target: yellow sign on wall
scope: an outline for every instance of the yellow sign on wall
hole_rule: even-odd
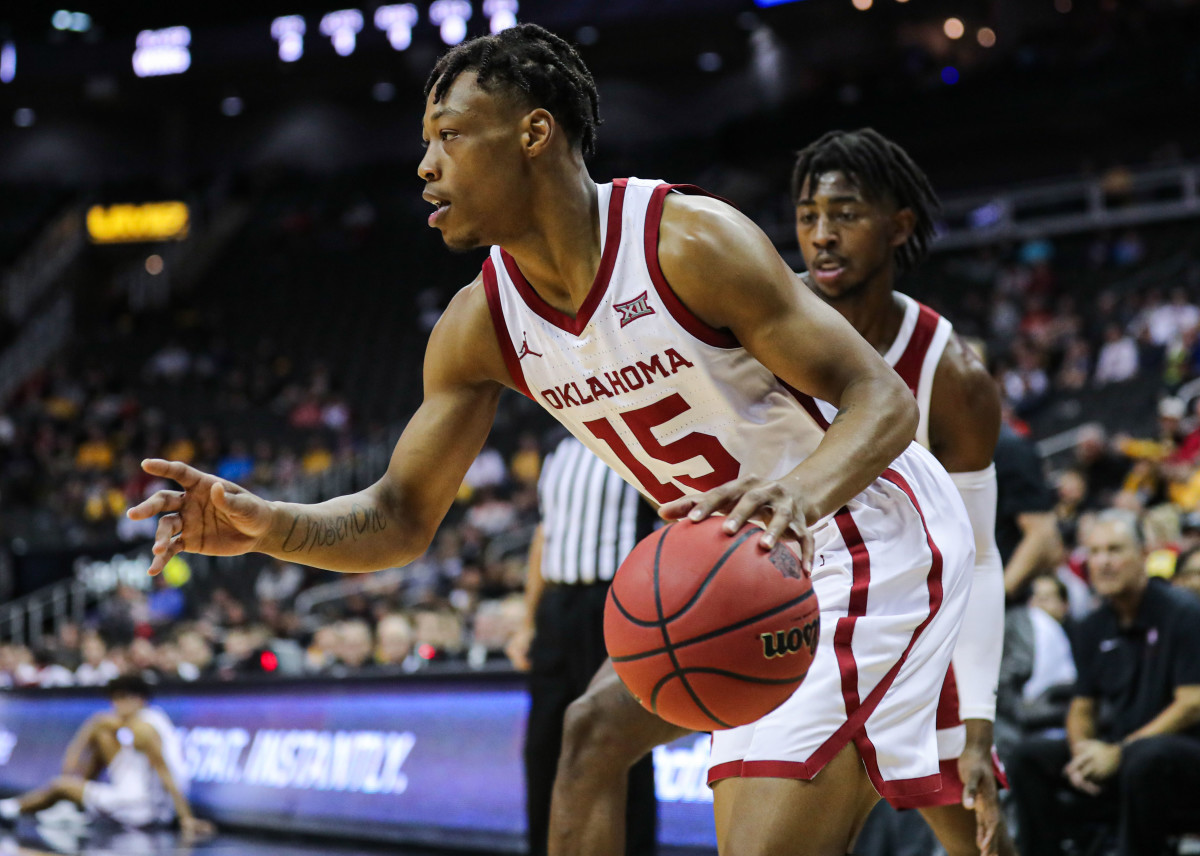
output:
[[[189,228],[189,210],[187,205],[179,200],[138,204],[118,204],[107,206],[95,205],[88,210],[86,220],[89,237],[95,243],[108,243],[177,240],[181,240],[187,236]]]

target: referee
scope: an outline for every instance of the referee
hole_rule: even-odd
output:
[[[530,855],[546,855],[552,790],[561,747],[564,715],[569,704],[582,694],[607,655],[603,635],[603,613],[607,589],[620,562],[639,540],[650,533],[658,517],[640,495],[573,437],[567,437],[547,458],[538,484],[541,521],[531,545],[526,591],[526,620],[508,647],[508,655],[517,669],[530,672],[531,705],[524,751]],[[655,852],[657,811],[651,755],[632,767],[629,786],[627,853],[645,856]]]

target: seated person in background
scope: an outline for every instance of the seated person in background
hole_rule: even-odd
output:
[[[1076,682],[1076,670],[1066,623],[1068,619],[1068,593],[1065,583],[1055,575],[1046,574],[1033,579],[1025,606],[1010,609],[1006,614],[1002,661],[997,697],[997,716],[995,728],[995,743],[1002,758],[1007,759],[1013,748],[1022,738],[1056,728],[1060,737],[1071,685]]]
[[[1121,510],[1103,511],[1086,535],[1090,579],[1104,603],[1082,622],[1074,639],[1078,681],[1066,722],[1067,739],[1029,738],[1019,743],[1010,756],[1009,771],[1024,856],[1059,856],[1071,817],[1116,822],[1120,856],[1155,856],[1164,850],[1169,833],[1200,828],[1200,668],[1200,601],[1146,573],[1144,549],[1136,517]],[[1058,797],[1068,786],[1079,793],[1068,803]]]
[[[15,798],[0,800],[0,822],[14,823],[19,815],[39,812],[65,799],[86,810],[90,816],[109,818],[124,826],[141,827],[170,822],[176,816],[186,837],[212,833],[212,824],[195,817],[185,796],[189,780],[180,741],[164,711],[148,706],[150,686],[138,676],[128,675],[113,679],[107,686],[113,709],[92,715],[69,742],[64,758],[63,774],[42,788]],[[94,781],[105,770],[108,775],[108,782]]]
[[[108,648],[103,638],[95,631],[90,631],[84,634],[81,647],[83,661],[74,672],[77,685],[84,686],[103,686],[119,675],[119,670],[108,656]]]
[[[1200,597],[1200,547],[1195,547],[1183,553],[1177,558],[1171,580],[1175,587],[1189,591]]]

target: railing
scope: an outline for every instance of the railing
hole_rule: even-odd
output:
[[[13,322],[20,323],[35,309],[39,299],[49,291],[67,269],[79,256],[85,245],[82,214],[78,206],[72,205],[43,230],[30,247],[16,262],[0,284],[0,308]]]
[[[312,629],[313,615],[319,607],[345,599],[357,594],[389,593],[403,587],[412,574],[408,567],[402,568],[392,568],[369,574],[354,576],[310,588],[297,595],[294,604],[294,611],[303,623]],[[484,561],[489,563],[520,552],[527,552],[534,533],[535,526],[523,526],[500,534],[491,539],[484,554]]]
[[[935,251],[948,251],[1006,241],[1018,241],[1083,231],[1122,228],[1160,221],[1200,216],[1200,165],[1185,164],[1173,167],[1129,170],[1116,181],[1097,178],[1062,181],[1001,191],[991,194],[973,194],[944,200],[945,228],[931,247]]]
[[[63,294],[25,326],[21,335],[0,357],[0,407],[36,371],[44,366],[66,341],[72,328],[73,306],[71,295]]]
[[[0,638],[37,648],[43,643],[47,618],[51,620],[56,634],[68,620],[78,625],[83,623],[89,597],[94,597],[82,580],[69,579],[52,584],[30,594],[0,606]]]

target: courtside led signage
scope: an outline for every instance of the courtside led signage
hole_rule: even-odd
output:
[[[140,204],[119,204],[107,206],[95,205],[87,211],[86,220],[89,237],[95,243],[141,242],[171,240],[181,240],[187,236],[189,227],[189,209],[185,203],[178,201],[168,201]]]

